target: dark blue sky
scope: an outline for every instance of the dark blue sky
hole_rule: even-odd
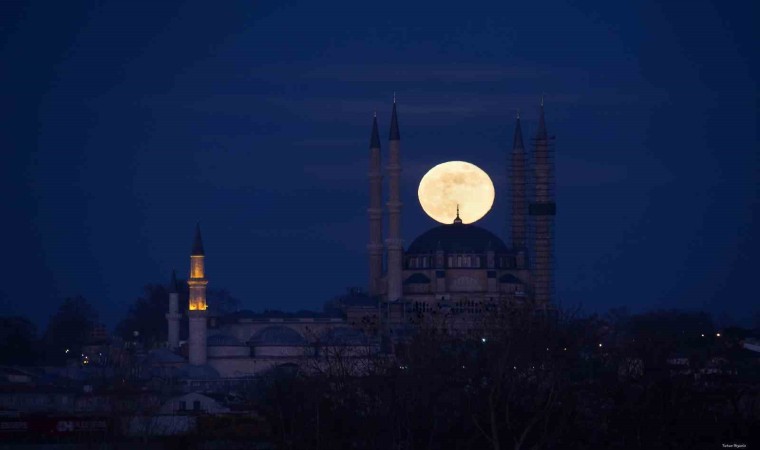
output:
[[[557,137],[557,293],[565,305],[583,304],[588,311],[624,305],[636,310],[664,307],[702,308],[739,317],[758,308],[758,234],[758,33],[751,28],[758,13],[757,2],[661,1],[493,1],[474,4],[430,2],[198,1],[98,1],[80,2],[3,2],[1,37],[3,247],[1,301],[12,312],[27,315],[43,324],[63,297],[82,293],[96,305],[106,323],[114,324],[148,282],[166,282],[172,269],[186,273],[195,221],[202,222],[210,286],[228,288],[248,308],[313,309],[348,286],[366,284],[367,143],[374,109],[386,138],[393,91],[398,94],[403,163],[403,233],[407,243],[434,223],[423,214],[416,199],[417,183],[427,169],[450,158],[474,162],[492,175],[498,192],[495,207],[480,225],[506,236],[506,157],[511,143],[515,110],[521,109],[526,133],[533,134],[539,96],[545,91],[548,127]]]

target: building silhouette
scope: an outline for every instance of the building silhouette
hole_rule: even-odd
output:
[[[401,139],[397,105],[394,97],[389,133],[387,160],[384,169],[377,116],[373,117],[369,148],[369,194],[368,291],[353,288],[323,312],[281,313],[257,313],[243,311],[222,317],[210,317],[206,298],[205,250],[198,224],[190,257],[187,362],[175,353],[181,346],[179,335],[178,286],[174,273],[170,284],[167,349],[153,352],[154,365],[177,370],[180,378],[209,380],[247,377],[277,367],[301,367],[307,361],[317,364],[325,355],[338,353],[348,359],[393,352],[394,345],[427,321],[445,318],[450,326],[467,328],[475,325],[488,313],[499,308],[531,308],[545,312],[552,309],[553,218],[556,211],[553,194],[553,165],[542,100],[531,160],[525,151],[519,114],[516,120],[508,174],[511,190],[511,246],[492,232],[473,224],[464,224],[458,215],[451,224],[438,225],[420,234],[405,249],[401,229]],[[388,196],[383,210],[383,177],[388,177]],[[384,212],[388,219],[387,235],[383,229]]]
[[[369,218],[370,239],[368,244],[370,297],[378,299],[381,320],[391,331],[395,328],[417,323],[432,315],[464,318],[476,316],[498,307],[530,307],[544,309],[552,307],[553,277],[553,218],[556,211],[553,193],[553,166],[551,146],[546,126],[542,98],[540,107],[538,126],[533,143],[533,173],[529,171],[519,114],[516,119],[514,136],[508,173],[511,190],[511,246],[495,234],[476,225],[463,223],[458,217],[450,224],[439,225],[417,236],[404,251],[400,232],[401,208],[399,183],[401,170],[399,118],[395,100],[392,111],[386,171],[389,189],[387,207],[389,228],[383,249],[380,244],[383,235],[381,202],[382,190],[381,152],[377,118],[373,119],[370,141],[369,174],[370,193]],[[384,271],[381,264],[384,259],[386,263]]]

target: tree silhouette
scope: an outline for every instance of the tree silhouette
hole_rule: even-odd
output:
[[[39,353],[37,338],[37,331],[35,325],[26,318],[18,316],[4,316],[0,318],[0,365],[30,365],[36,362]]]
[[[76,357],[81,353],[82,348],[88,341],[98,318],[98,314],[92,305],[82,296],[76,296],[65,299],[57,311],[51,318],[43,338],[46,360],[52,364],[62,364],[67,358]]]
[[[160,284],[149,284],[143,287],[143,295],[137,298],[129,310],[126,317],[117,324],[116,334],[126,341],[132,341],[136,340],[148,348],[152,348],[167,340],[167,324],[165,315],[168,311],[168,291],[166,287]],[[180,296],[180,311],[186,310],[187,294],[183,296],[181,291]],[[182,308],[184,298],[185,308]]]

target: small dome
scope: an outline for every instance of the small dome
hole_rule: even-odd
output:
[[[233,336],[226,334],[215,334],[207,337],[207,346],[238,346],[242,345],[238,339]]]
[[[449,225],[442,225],[431,229],[416,238],[407,249],[406,254],[426,254],[433,253],[437,250],[442,250],[447,253],[484,253],[491,249],[496,253],[508,253],[508,248],[500,238],[489,231],[474,225],[456,223]]]
[[[251,338],[251,342],[256,345],[260,345],[264,346],[271,345],[295,346],[308,344],[305,338],[293,329],[283,326],[272,326],[260,330]]]

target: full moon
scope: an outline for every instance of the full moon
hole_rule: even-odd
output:
[[[487,214],[493,205],[495,194],[494,186],[489,176],[481,169],[473,164],[462,161],[450,161],[435,166],[424,175],[420,182],[418,190],[418,196],[422,209],[433,219],[444,224],[452,224],[456,217],[458,205],[460,218],[464,224],[472,223],[480,219]]]

